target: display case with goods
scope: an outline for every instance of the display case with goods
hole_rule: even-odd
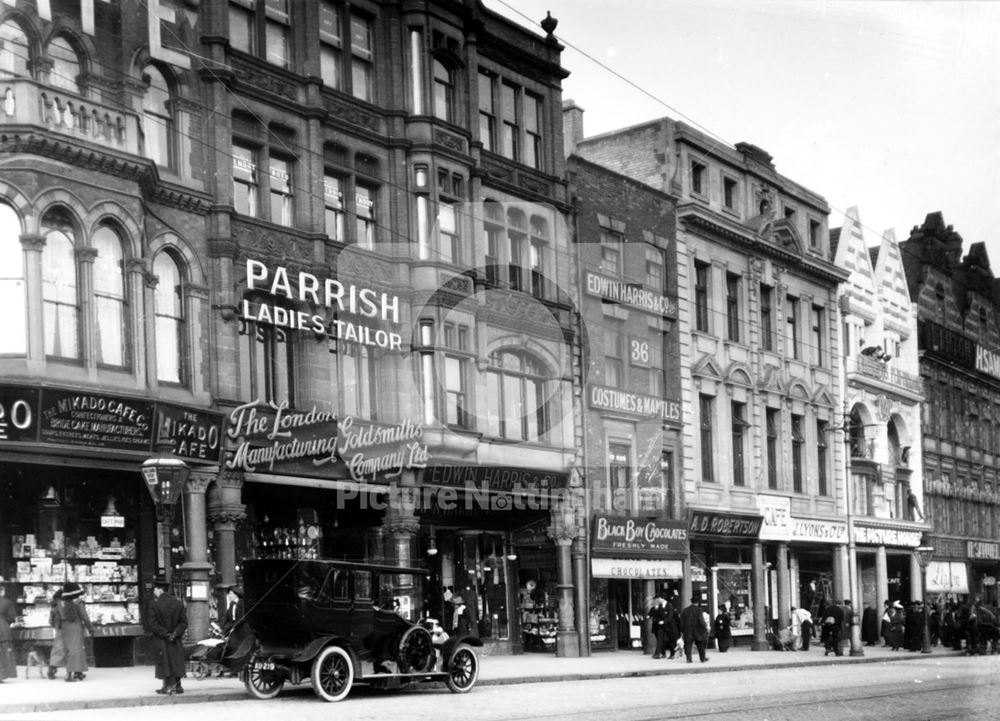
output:
[[[549,593],[544,585],[539,585],[535,579],[528,579],[520,590],[521,627],[524,650],[554,650],[558,625],[558,599],[554,593]]]

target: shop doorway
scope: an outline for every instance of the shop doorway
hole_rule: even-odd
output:
[[[612,579],[608,581],[608,591],[609,613],[611,620],[612,648],[623,649],[642,649],[642,632],[643,622],[647,609],[645,608],[641,581]]]

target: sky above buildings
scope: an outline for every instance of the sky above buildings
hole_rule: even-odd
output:
[[[684,120],[730,146],[745,140],[772,153],[777,172],[824,196],[831,207],[830,227],[841,227],[846,209],[857,205],[868,246],[876,245],[888,228],[901,240],[932,211],[939,211],[963,238],[965,253],[973,242],[986,242],[994,274],[1000,275],[1000,2],[982,1],[722,0],[483,0],[488,7],[541,33],[538,23],[549,10],[559,22],[555,34],[566,47],[562,65],[572,73],[564,83],[564,99],[572,99],[584,109],[584,130],[587,137],[664,116]]]

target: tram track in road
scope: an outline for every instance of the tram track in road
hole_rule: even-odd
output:
[[[620,707],[611,712],[607,707],[590,711],[578,709],[565,713],[507,716],[507,721],[605,721],[612,712],[616,721],[658,721],[708,719],[723,721],[776,721],[807,718],[817,721],[828,719],[855,721],[877,720],[937,721],[982,719],[992,721],[998,717],[1000,705],[1000,687],[990,693],[993,687],[978,680],[961,683],[909,682],[914,688],[906,688],[904,683],[881,684],[873,688],[861,687],[808,689],[776,695],[745,696]],[[926,699],[950,699],[950,705],[940,708],[927,704]],[[956,699],[960,699],[963,705],[956,709]]]

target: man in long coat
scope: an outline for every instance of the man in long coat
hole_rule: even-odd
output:
[[[155,663],[155,677],[162,680],[162,687],[156,693],[171,695],[184,693],[180,680],[186,675],[183,639],[187,626],[186,612],[183,603],[170,593],[169,583],[159,578],[154,583],[154,600],[150,607],[149,628],[155,639],[156,656]]]
[[[701,662],[707,662],[706,650],[708,634],[707,614],[700,605],[700,597],[696,595],[691,597],[691,604],[682,610],[680,616],[681,632],[683,636],[686,659],[688,663],[692,663],[692,647],[697,646],[698,651]]]

